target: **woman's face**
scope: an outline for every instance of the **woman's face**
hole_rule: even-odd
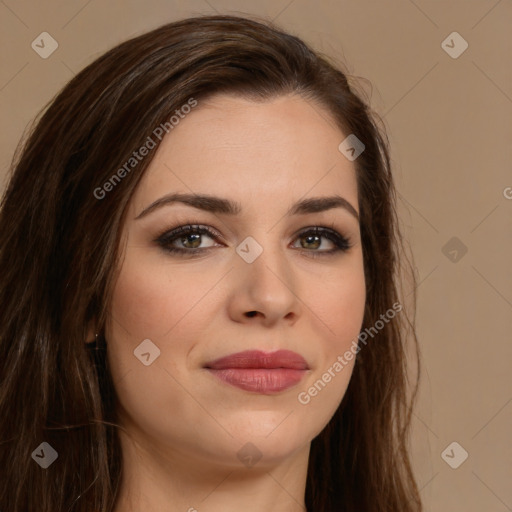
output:
[[[355,166],[337,148],[345,137],[326,111],[294,94],[259,103],[220,94],[194,108],[164,139],[132,199],[124,227],[123,258],[112,301],[106,335],[110,365],[120,405],[120,421],[143,448],[166,456],[190,462],[213,462],[230,467],[255,464],[270,465],[309,448],[310,441],[319,434],[335,412],[347,388],[354,362],[342,356],[350,349],[362,326],[365,298],[365,285],[359,223]],[[198,233],[170,234],[176,228],[190,224],[208,228],[212,234]],[[324,205],[309,200],[334,197],[344,198],[341,202]],[[162,199],[179,193],[189,197],[188,203]],[[221,360],[231,355],[248,351],[252,353]],[[236,207],[236,212],[228,211],[227,202]],[[351,248],[345,249],[343,237],[348,239]]]

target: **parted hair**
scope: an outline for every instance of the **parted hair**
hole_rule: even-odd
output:
[[[399,300],[407,261],[399,225],[388,141],[383,124],[343,67],[268,21],[244,17],[217,15],[190,18],[164,25],[113,47],[77,74],[41,112],[15,154],[0,208],[0,508],[1,512],[110,512],[114,508],[122,475],[121,452],[116,414],[116,397],[106,358],[107,343],[102,335],[119,266],[121,230],[130,199],[154,155],[154,149],[101,200],[93,192],[106,183],[159,126],[191,98],[199,101],[218,93],[235,94],[260,102],[285,94],[296,94],[328,111],[344,135],[355,134],[366,148],[355,161],[366,289],[363,329],[374,325],[383,313]],[[414,324],[415,293],[411,306],[387,324],[357,355],[352,377],[341,404],[324,430],[312,441],[305,497],[308,512],[418,512],[422,508],[409,457],[408,435],[419,371],[411,381],[408,347],[418,347]],[[45,470],[33,461],[32,452],[45,440],[58,452],[58,460]],[[95,344],[86,344],[87,328],[94,320],[101,332]]]

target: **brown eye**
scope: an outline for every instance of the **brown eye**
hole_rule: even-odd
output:
[[[318,227],[314,227],[301,233],[298,238],[301,246],[299,249],[303,249],[306,252],[325,255],[329,255],[341,251],[347,251],[351,246],[350,242],[346,237],[335,231],[330,229]],[[319,250],[322,245],[322,239],[328,239],[331,243],[332,249],[327,249]]]
[[[221,237],[212,230],[205,226],[197,225],[186,225],[166,232],[159,236],[155,241],[167,252],[184,256],[202,253],[219,245],[212,244],[201,247],[205,236],[213,240],[217,240]],[[299,234],[297,238],[301,247],[295,247],[312,256],[325,256],[332,255],[341,251],[346,252],[351,246],[350,241],[338,232],[331,229],[319,227],[314,227],[306,230]],[[325,243],[325,238],[330,242],[332,248],[324,249],[320,249]]]
[[[321,242],[322,236],[314,235],[303,235],[301,238],[301,244],[302,248],[307,249],[317,249],[321,246]]]
[[[211,230],[204,226],[196,225],[186,225],[166,232],[157,238],[156,242],[165,250],[172,253],[183,254],[194,254],[205,251],[215,246],[215,243],[201,248],[205,237],[215,240],[219,237]]]
[[[201,244],[201,239],[203,235],[201,234],[200,234],[195,233],[183,236],[179,239],[179,242],[185,246],[185,248],[193,249],[198,248]],[[188,245],[190,242],[191,246]]]

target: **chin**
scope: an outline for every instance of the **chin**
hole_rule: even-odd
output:
[[[255,445],[263,454],[265,460],[281,459],[303,447],[314,437],[314,431],[324,427],[318,425],[312,426],[297,417],[293,417],[295,413],[291,407],[285,410],[252,412],[241,417],[231,423],[227,429],[233,436],[229,442],[241,447],[247,443]]]

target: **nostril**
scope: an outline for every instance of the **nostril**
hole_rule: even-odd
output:
[[[252,317],[256,315],[258,313],[255,311],[249,311],[251,312],[247,312],[246,315],[250,317]]]

